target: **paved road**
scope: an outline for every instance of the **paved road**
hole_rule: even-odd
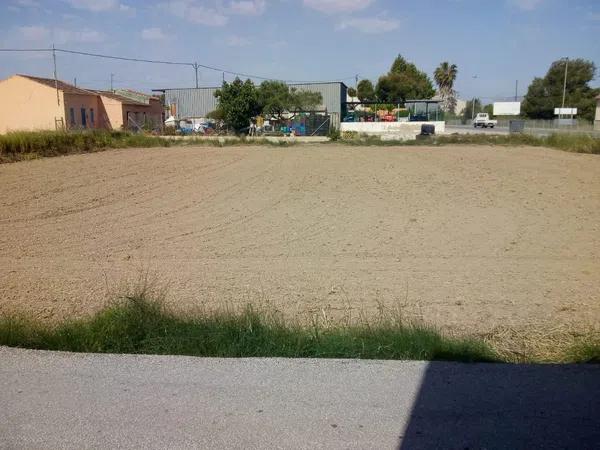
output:
[[[475,134],[509,134],[509,130],[508,127],[483,128],[475,128],[471,125],[446,125],[446,133]],[[526,128],[525,132],[538,136],[548,136],[554,133],[586,134],[591,134],[596,137],[600,137],[600,132],[596,131],[587,131],[563,129],[560,130],[547,128]]]
[[[597,448],[600,444],[600,366],[530,366],[382,361],[253,359],[212,359],[180,357],[70,354],[0,348],[0,448],[74,448],[389,448],[413,449],[426,448],[511,448]]]

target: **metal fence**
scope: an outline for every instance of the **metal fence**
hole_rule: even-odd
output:
[[[523,119],[519,119],[524,121],[525,129],[539,129],[543,130],[570,131],[591,132],[596,131],[593,124],[582,120],[577,120],[573,125],[567,125],[559,124],[557,120],[543,120]],[[471,119],[466,120],[462,119],[450,119],[445,122],[449,126],[471,125],[472,123]],[[496,120],[498,121],[497,127],[502,128],[508,128],[510,120],[518,119],[516,116],[514,119],[501,118]]]

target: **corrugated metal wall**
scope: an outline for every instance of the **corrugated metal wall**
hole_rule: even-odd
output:
[[[170,106],[174,104],[176,108],[176,118],[199,118],[206,117],[208,113],[214,111],[217,107],[218,101],[214,94],[218,88],[184,88],[180,89],[169,89],[165,90],[165,100],[166,106]]]
[[[176,117],[179,118],[205,117],[210,112],[216,109],[218,102],[214,95],[215,91],[219,88],[193,88],[169,89],[165,90],[165,102],[167,106],[174,104],[176,105]],[[302,90],[321,93],[323,100],[323,104],[317,109],[322,110],[326,109],[330,113],[334,113],[339,116],[342,112],[342,102],[346,102],[346,87],[343,83],[335,82],[328,83],[292,84],[289,86]]]

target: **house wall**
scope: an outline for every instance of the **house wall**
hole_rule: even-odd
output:
[[[596,108],[594,125],[594,129],[600,131],[600,97],[598,97],[597,100],[597,104]]]
[[[64,94],[64,111],[65,123],[67,127],[72,129],[89,128],[99,128],[98,101],[98,97],[93,94],[88,95],[76,94]],[[85,115],[86,119],[84,125],[82,114],[82,110],[85,110]],[[71,120],[71,108],[73,109],[74,115],[74,121]],[[92,109],[94,118],[93,123],[92,120]]]
[[[121,101],[101,95],[99,96],[100,102],[101,116],[100,126],[103,128],[117,130],[122,129],[124,122],[123,123],[124,116],[123,109],[123,105]]]
[[[158,126],[162,124],[162,107],[159,100],[150,100],[150,105],[138,105],[122,104],[123,120],[127,121],[128,114],[138,125],[143,126],[146,122]]]
[[[64,100],[62,91],[58,91],[60,106],[57,101],[57,94],[55,89],[49,87],[20,76],[14,76],[0,82],[0,133],[17,130],[56,130],[55,119],[64,119]]]

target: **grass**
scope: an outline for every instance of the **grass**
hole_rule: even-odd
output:
[[[419,146],[423,145],[430,146],[456,145],[460,144],[467,145],[487,145],[518,146],[522,145],[554,148],[577,153],[600,154],[600,138],[589,134],[569,133],[556,133],[546,137],[523,134],[495,135],[491,134],[456,134],[435,136],[430,139],[416,140],[383,140],[377,136],[363,136],[350,134],[339,142],[349,145],[366,146]]]
[[[0,345],[37,349],[83,352],[186,355],[209,357],[264,357],[441,360],[471,362],[498,362],[500,358],[483,341],[445,337],[429,327],[403,324],[391,318],[375,322],[326,326],[316,321],[306,326],[287,322],[276,314],[248,307],[240,312],[220,312],[189,316],[174,313],[165,308],[164,303],[139,295],[125,298],[90,317],[56,324],[43,323],[15,315],[0,316]]]
[[[56,132],[52,131],[32,132],[11,132],[0,136],[0,163],[10,162],[71,154],[94,152],[112,148],[145,147],[198,146],[208,146],[223,147],[235,145],[260,145],[283,146],[295,145],[293,143],[271,139],[248,140],[243,138],[230,137],[210,140],[198,138],[186,139],[179,139],[140,134],[134,134],[122,131],[88,130],[84,131]]]

